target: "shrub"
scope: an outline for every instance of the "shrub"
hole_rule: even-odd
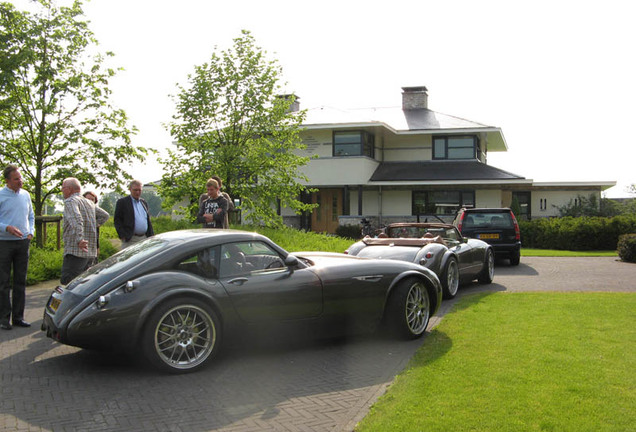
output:
[[[519,221],[523,246],[531,248],[569,250],[616,250],[619,236],[630,233],[636,232],[636,214],[621,215],[610,218],[602,217],[579,217],[543,218],[526,221]]]
[[[335,234],[340,237],[351,239],[361,239],[361,229],[359,225],[339,225],[336,229]]]
[[[50,249],[44,248],[38,248],[33,246],[30,248],[29,265],[27,275],[27,285],[31,285],[40,282],[49,280],[58,279],[61,277],[61,270],[63,258],[63,250]]]
[[[622,261],[629,262],[636,262],[636,234],[627,234],[619,236],[619,239],[617,249],[618,254]]]

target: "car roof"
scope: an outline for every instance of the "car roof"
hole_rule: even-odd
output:
[[[465,208],[461,210],[461,211],[473,213],[483,213],[500,212],[502,213],[509,212],[512,210],[509,208]]]
[[[196,242],[207,238],[214,237],[220,243],[235,241],[262,240],[266,240],[267,238],[258,233],[238,230],[233,230],[209,229],[202,228],[198,229],[191,229],[171,231],[162,233],[155,236],[170,243],[174,242],[185,243]]]

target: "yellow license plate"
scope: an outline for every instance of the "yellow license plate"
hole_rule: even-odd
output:
[[[479,237],[481,239],[499,239],[499,234],[480,234]]]
[[[58,308],[62,301],[56,298],[51,298],[51,299],[49,303],[49,308],[56,312]]]

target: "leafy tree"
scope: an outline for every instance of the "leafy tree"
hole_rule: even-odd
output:
[[[123,196],[120,193],[112,191],[104,194],[100,197],[99,201],[99,205],[102,209],[106,211],[112,216],[114,216],[115,208],[117,200]]]
[[[0,164],[13,163],[18,165],[25,180],[25,188],[31,192],[36,215],[41,215],[48,198],[60,193],[61,181],[68,176],[77,177],[84,184],[98,184],[102,187],[118,188],[121,181],[132,177],[119,164],[142,159],[151,150],[131,145],[131,136],[137,131],[128,125],[128,118],[123,110],[114,108],[110,103],[109,81],[117,72],[105,66],[105,59],[113,53],[95,54],[97,42],[83,17],[81,2],[77,0],[69,7],[56,7],[53,0],[37,0],[38,12],[32,13],[19,11],[9,3],[0,3]],[[41,230],[36,237],[41,240]]]
[[[156,217],[160,215],[162,211],[162,205],[163,199],[153,190],[144,190],[140,196],[147,201],[148,207],[149,212],[152,217]]]
[[[515,216],[517,220],[521,220],[521,207],[518,199],[515,195],[512,199],[511,206],[511,210]]]
[[[591,216],[606,217],[611,217],[622,213],[621,205],[607,198],[601,198],[600,201],[595,194],[590,194],[588,198],[579,194],[575,200],[570,200],[568,204],[563,206],[556,206],[560,216],[564,217],[568,216],[573,217]]]
[[[296,171],[310,159],[297,155],[297,150],[305,148],[299,136],[300,127],[305,117],[305,111],[291,112],[290,107],[294,100],[293,96],[282,98],[279,80],[282,70],[275,60],[267,60],[264,51],[257,46],[250,32],[244,30],[231,49],[213,53],[209,62],[195,68],[194,73],[188,76],[188,86],[178,86],[178,94],[175,98],[176,113],[167,128],[176,140],[176,149],[169,151],[168,157],[162,160],[165,171],[159,190],[164,200],[164,208],[168,208],[188,197],[190,206],[182,210],[195,215],[200,194],[204,192],[207,179],[214,174],[223,179],[223,189],[234,198],[240,198],[243,214],[248,221],[279,227],[283,221],[277,214],[277,205],[289,207],[298,213],[312,209],[314,205],[304,203],[299,200],[300,194],[308,189],[299,182],[307,179]]]

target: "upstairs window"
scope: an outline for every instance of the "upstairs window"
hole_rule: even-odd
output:
[[[433,140],[433,159],[461,160],[462,159],[476,159],[479,151],[479,140],[474,136],[450,136],[446,137],[435,137]]]
[[[374,159],[374,135],[364,131],[347,131],[345,132],[333,132],[333,156],[366,156]]]

